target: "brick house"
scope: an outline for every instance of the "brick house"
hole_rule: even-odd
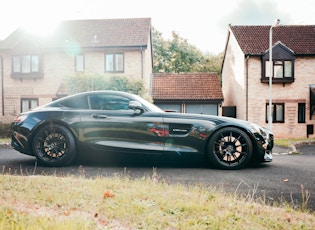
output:
[[[74,74],[79,72],[92,73],[99,73],[137,78],[141,78],[149,90],[150,81],[153,65],[152,43],[151,30],[151,18],[135,18],[131,19],[70,20],[61,22],[49,36],[45,37],[37,36],[19,28],[4,40],[0,42],[0,70],[1,78],[0,99],[2,120],[11,119],[14,115],[51,101],[54,99],[64,95],[60,91],[63,79]]]
[[[154,103],[164,110],[169,110],[184,113],[195,113],[204,114],[219,115],[219,108],[223,100],[223,95],[219,79],[217,73],[177,73],[173,74],[165,73],[154,73],[152,79],[152,89],[151,95],[154,101]]]
[[[273,59],[272,98],[272,109],[273,121],[272,128],[276,137],[314,137],[315,111],[315,25],[290,25],[288,26],[279,26],[273,28],[273,51],[272,49]],[[237,118],[251,121],[266,127],[268,126],[269,78],[269,36],[270,26],[234,26],[230,25],[224,54],[224,59],[222,65],[222,88],[224,97],[223,110],[223,116],[226,108],[233,108]]]

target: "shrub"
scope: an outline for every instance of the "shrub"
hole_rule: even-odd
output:
[[[10,124],[8,123],[4,123],[0,122],[0,138],[6,138],[10,137],[10,132],[11,134],[10,128]]]
[[[136,79],[124,76],[114,76],[103,74],[79,73],[71,76],[68,76],[66,80],[64,80],[64,86],[66,89],[67,93],[72,94],[89,91],[98,90],[114,90],[123,91],[136,94],[142,96],[145,94],[145,87],[141,79]]]

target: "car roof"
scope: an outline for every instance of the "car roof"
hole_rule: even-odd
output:
[[[54,107],[58,105],[62,102],[67,100],[71,100],[72,98],[76,98],[76,97],[80,98],[80,96],[85,96],[98,94],[102,93],[103,94],[113,94],[125,96],[130,97],[134,97],[135,95],[131,93],[121,91],[109,90],[97,90],[95,91],[90,91],[82,92],[74,94],[69,95],[58,99],[44,105],[36,108],[36,110],[43,108],[50,107]]]

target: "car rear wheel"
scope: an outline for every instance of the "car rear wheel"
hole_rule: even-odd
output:
[[[253,145],[251,140],[249,136],[245,132],[240,129],[233,127],[225,127],[215,132],[211,138],[208,144],[208,150],[206,156],[210,163],[214,166],[221,169],[238,169],[243,168],[248,165],[251,160],[253,153]]]
[[[40,162],[48,166],[63,166],[71,164],[74,160],[76,156],[76,150],[75,141],[73,136],[71,132],[65,127],[61,125],[55,124],[51,124],[53,125],[48,125],[43,127],[38,131],[33,140],[33,148],[34,154]]]

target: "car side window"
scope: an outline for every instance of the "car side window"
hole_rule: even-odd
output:
[[[68,100],[64,100],[60,103],[56,104],[59,106],[66,107],[74,109],[88,109],[88,105],[87,100],[85,96],[81,96],[79,97],[69,98]]]
[[[116,95],[103,95],[99,94],[101,95],[92,95],[88,97],[89,107],[93,110],[129,110],[129,103],[130,99],[122,96]]]

